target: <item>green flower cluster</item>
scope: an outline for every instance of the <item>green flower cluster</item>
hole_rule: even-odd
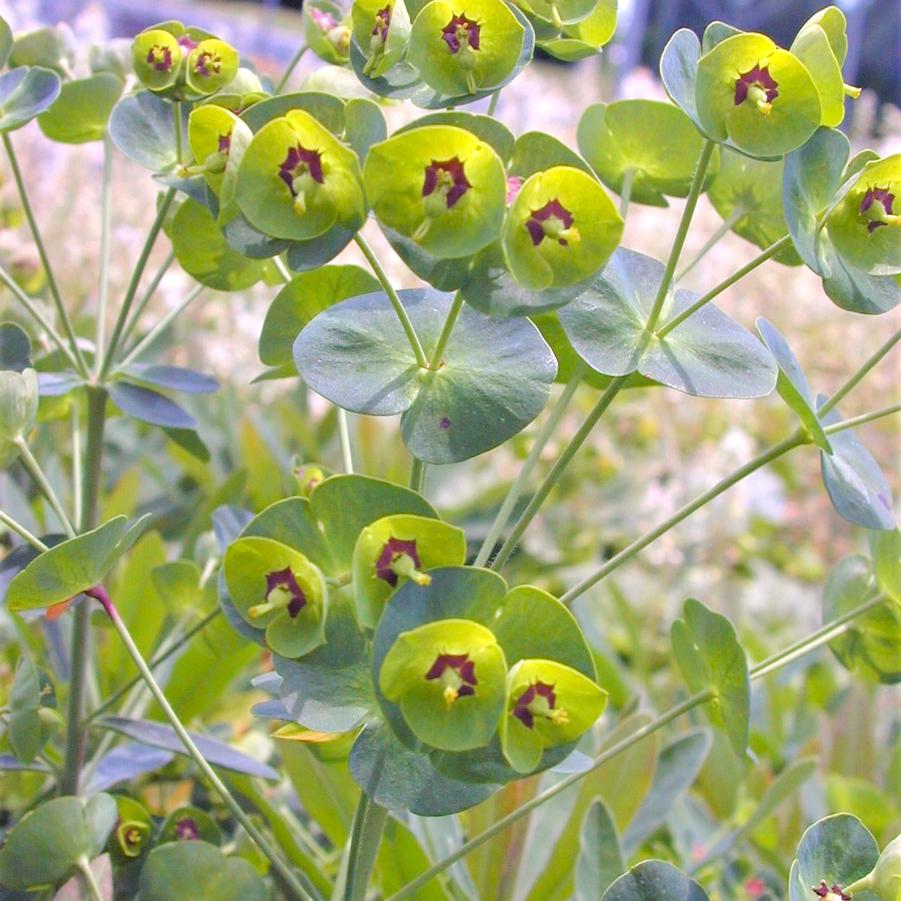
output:
[[[186,26],[176,21],[167,21],[156,25],[138,34],[132,45],[132,58],[135,72],[142,84],[150,90],[180,99],[199,99],[221,90],[236,77],[239,67],[239,54],[232,46],[199,28]]]

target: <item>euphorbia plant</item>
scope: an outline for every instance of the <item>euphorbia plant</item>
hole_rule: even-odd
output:
[[[494,115],[501,89],[529,64],[536,45],[565,60],[592,55],[612,36],[617,5],[604,0],[336,3],[315,0],[303,9],[305,44],[277,86],[253,72],[227,42],[194,26],[165,21],[138,34],[129,47],[101,46],[82,59],[61,28],[16,37],[0,19],[0,133],[57,319],[2,267],[0,277],[28,321],[0,325],[0,459],[43,506],[34,530],[14,504],[0,513],[12,543],[2,566],[6,610],[23,635],[5,709],[5,770],[31,773],[0,855],[0,886],[66,897],[362,899],[366,897],[686,898],[735,897],[736,874],[754,864],[766,877],[744,882],[749,898],[789,885],[789,898],[898,899],[897,822],[881,820],[885,850],[854,815],[826,818],[802,835],[794,863],[753,831],[814,771],[810,761],[789,762],[749,817],[718,829],[712,808],[685,799],[710,750],[747,771],[765,751],[751,704],[751,684],[828,644],[843,667],[879,684],[901,679],[901,544],[888,483],[852,428],[899,411],[898,403],[844,420],[836,408],[901,339],[892,333],[832,396],[815,395],[786,338],[762,317],[754,336],[712,301],[764,262],[809,266],[836,304],[856,314],[886,313],[899,302],[899,158],[851,153],[838,127],[844,115],[845,16],[832,6],[808,21],[788,49],[721,23],[673,36],[660,65],[670,102],[634,100],[589,106],[579,124],[579,152],[544,133],[515,134]],[[826,490],[838,515],[870,532],[870,555],[842,559],[826,584],[823,627],[780,651],[757,644],[754,665],[727,617],[690,598],[671,628],[671,657],[686,686],[642,699],[640,683],[609,656],[587,592],[658,538],[738,482],[796,448],[817,446]],[[700,398],[758,399],[777,392],[798,422],[791,433],[574,581],[524,584],[514,551],[570,463],[622,391],[662,395],[667,387]],[[301,455],[281,479],[250,486],[230,475],[186,522],[169,521],[161,503],[128,503],[106,464],[108,419],[122,416],[153,441],[161,429],[187,473],[200,480],[212,455],[181,395],[215,393],[217,381],[192,369],[149,361],[158,338],[204,287],[238,292],[261,282],[274,294],[258,340],[264,380],[298,379],[332,404],[340,454]],[[65,143],[104,142],[100,291],[92,336],[65,302],[9,134],[35,117],[47,137]],[[540,417],[555,395],[516,478],[483,533],[442,518],[428,487],[428,467],[463,462],[511,441]],[[161,190],[153,223],[107,335],[110,167],[116,150],[151,173]],[[701,294],[682,287],[681,253],[703,192],[725,222],[700,255],[731,229],[761,247],[759,255]],[[276,745],[237,747],[184,727],[209,712],[227,686],[249,673]],[[400,438],[409,453],[409,484],[356,471],[347,413],[400,417]],[[630,203],[665,207],[674,196],[686,202],[666,261],[620,246]],[[141,315],[173,258],[199,284],[180,306],[139,339]],[[524,505],[520,501],[575,392],[596,392],[591,410]],[[422,285],[398,291],[363,231],[376,226]],[[658,733],[703,708],[713,728],[679,734],[658,756]],[[298,92],[284,90],[306,49],[326,63]],[[408,101],[420,115],[389,135],[382,103]],[[161,232],[173,243],[170,257],[140,294],[148,260]],[[189,789],[168,806],[150,791],[175,777]],[[69,457],[76,473],[71,492],[61,493],[58,462]],[[368,268],[337,257],[354,242]],[[456,109],[489,97],[487,112]],[[231,432],[217,459],[232,462]],[[485,867],[457,866],[476,851]],[[140,680],[123,678],[128,657]],[[505,831],[524,820],[516,842]]]

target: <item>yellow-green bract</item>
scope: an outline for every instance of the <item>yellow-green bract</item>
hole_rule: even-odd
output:
[[[436,519],[408,514],[398,514],[377,520],[361,532],[355,547],[353,559],[353,589],[358,618],[361,624],[369,628],[375,628],[387,598],[395,589],[410,579],[421,584],[430,584],[427,569],[438,566],[463,565],[466,555],[466,537],[462,530]]]
[[[365,200],[357,157],[311,115],[303,110],[292,110],[285,115],[268,122],[255,135],[246,150],[238,170],[236,196],[239,207],[250,223],[267,235],[299,241],[312,239],[327,232],[336,224],[353,231],[361,226],[365,218]]]
[[[710,136],[719,141],[729,139],[741,150],[755,156],[776,157],[795,149],[807,141],[822,122],[822,106],[816,84],[804,64],[792,53],[779,47],[769,38],[760,34],[737,34],[722,41],[699,59],[697,78],[697,109],[701,125]]]
[[[300,552],[274,540],[258,537],[239,538],[228,548],[224,560],[225,581],[235,607],[243,619],[254,628],[265,629],[266,643],[275,653],[288,658],[298,658],[324,643],[328,600],[326,583],[321,571]]]
[[[836,249],[845,262],[871,275],[895,275],[901,273],[901,154],[897,154],[867,164],[826,220],[827,231]]]
[[[491,631],[478,623],[459,618],[432,622],[400,634],[386,656],[379,675],[380,689],[388,700],[399,704],[405,721],[419,740],[432,747],[448,751],[464,751],[486,746],[496,731],[504,704],[507,669],[504,654]]]
[[[423,81],[440,93],[452,97],[489,89],[503,82],[516,66],[523,45],[525,30],[502,0],[431,0],[413,22],[408,60],[418,71]]]
[[[610,198],[596,180],[581,170],[566,166],[557,166],[531,176],[522,186],[508,212],[503,235],[504,252],[511,272],[519,283],[532,290],[567,286],[583,280],[599,270],[617,247],[622,236],[623,222]]]
[[[416,241],[431,254],[444,258],[457,258],[471,255],[497,239],[503,222],[506,193],[506,181],[503,164],[493,149],[470,132],[451,126],[426,126],[398,134],[372,147],[367,157],[363,172],[367,196],[377,217],[383,224]]]
[[[501,741],[504,755],[512,767],[520,773],[529,773],[537,767],[545,749],[559,746],[575,740],[591,727],[602,713],[606,703],[607,694],[585,675],[559,662],[541,659],[523,659],[509,671],[507,685],[507,704],[501,727]]]

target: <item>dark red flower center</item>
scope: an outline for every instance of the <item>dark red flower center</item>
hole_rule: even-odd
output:
[[[203,77],[210,77],[221,73],[222,63],[221,57],[217,54],[209,51],[203,51],[198,54],[194,67],[195,73]]]
[[[173,65],[173,61],[171,49],[166,46],[155,45],[147,52],[146,62],[150,65],[157,71],[163,72],[170,71]]]
[[[839,898],[842,901],[851,901],[852,896],[848,893],[844,892],[841,886],[837,884],[833,884],[830,888],[826,881],[822,880],[819,887],[812,888],[814,894],[822,898],[827,898],[831,901],[838,901]]]
[[[773,78],[769,71],[768,66],[761,66],[759,64],[739,76],[735,83],[735,89],[734,102],[736,106],[741,105],[751,96],[758,105],[765,104],[771,104],[779,95],[778,84]]]
[[[378,11],[375,17],[371,35],[379,37],[383,43],[386,41],[391,21],[392,13],[391,5],[386,5],[382,10]]]
[[[533,210],[525,224],[526,228],[529,232],[534,246],[539,246],[546,237],[550,237],[562,246],[567,246],[570,237],[565,233],[574,226],[574,216],[557,199],[553,199],[538,210]]]
[[[887,188],[872,187],[866,192],[860,206],[860,214],[868,219],[867,230],[871,234],[880,227],[889,224],[883,219],[887,215],[893,215],[893,206],[896,196]]]
[[[176,822],[175,827],[175,836],[178,841],[185,841],[198,840],[200,836],[199,830],[194,820],[190,816]]]
[[[408,556],[417,570],[421,567],[421,559],[418,553],[416,540],[405,540],[391,537],[384,545],[375,565],[377,577],[388,583],[392,587],[397,587],[399,575],[393,566],[401,556]]]
[[[444,198],[446,208],[451,209],[471,187],[466,176],[463,163],[456,156],[448,160],[442,161],[433,160],[425,169],[422,196],[427,197],[437,193]]]
[[[307,603],[307,598],[289,566],[280,571],[269,572],[266,578],[266,593],[268,598],[275,589],[281,588],[288,592],[290,599],[287,605],[287,612],[293,619],[297,616]]]
[[[285,159],[279,167],[279,176],[291,190],[292,195],[296,196],[299,192],[296,180],[303,176],[308,175],[316,182],[320,184],[324,183],[324,176],[321,155],[318,151],[305,149],[299,142],[296,147],[289,148]]]
[[[474,50],[480,50],[480,33],[481,25],[464,14],[453,16],[449,22],[442,31],[442,38],[452,53],[457,54],[462,47],[468,46]]]
[[[230,150],[231,134],[230,132],[226,134],[220,134],[218,137],[218,141],[217,146],[218,152],[227,154]]]
[[[516,701],[513,710],[513,715],[529,729],[533,729],[535,713],[532,706],[540,697],[546,702],[548,710],[553,711],[556,707],[557,699],[552,685],[538,681],[525,690]]]
[[[445,696],[454,701],[458,697],[473,696],[478,682],[475,672],[474,661],[470,660],[468,654],[453,655],[449,654],[440,654],[424,677],[429,681],[440,680],[445,684]]]

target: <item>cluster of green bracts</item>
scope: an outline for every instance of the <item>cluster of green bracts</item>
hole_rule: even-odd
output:
[[[317,484],[308,498],[288,499],[262,512],[227,550],[223,566],[222,603],[276,655],[276,669],[284,674],[287,685],[278,687],[282,698],[311,691],[309,685],[298,688],[287,675],[296,664],[328,685],[329,669],[345,670],[354,663],[339,656],[350,644],[361,649],[357,668],[371,671],[372,693],[355,691],[353,703],[369,710],[347,721],[350,732],[384,722],[400,744],[439,772],[451,775],[469,774],[475,782],[507,781],[557,763],[595,722],[605,707],[606,693],[598,687],[590,653],[574,618],[557,600],[539,589],[524,586],[507,592],[500,578],[484,570],[464,567],[466,548],[464,532],[434,517],[405,511],[423,507],[408,494],[360,476],[337,476]],[[354,516],[361,523],[378,510],[397,509],[366,524],[349,544],[358,527],[341,521],[326,500],[356,490],[370,502]],[[296,721],[312,729],[322,725],[318,714],[302,704]],[[333,695],[322,697],[338,708],[340,701]],[[289,521],[296,527],[289,535],[283,530]]]

